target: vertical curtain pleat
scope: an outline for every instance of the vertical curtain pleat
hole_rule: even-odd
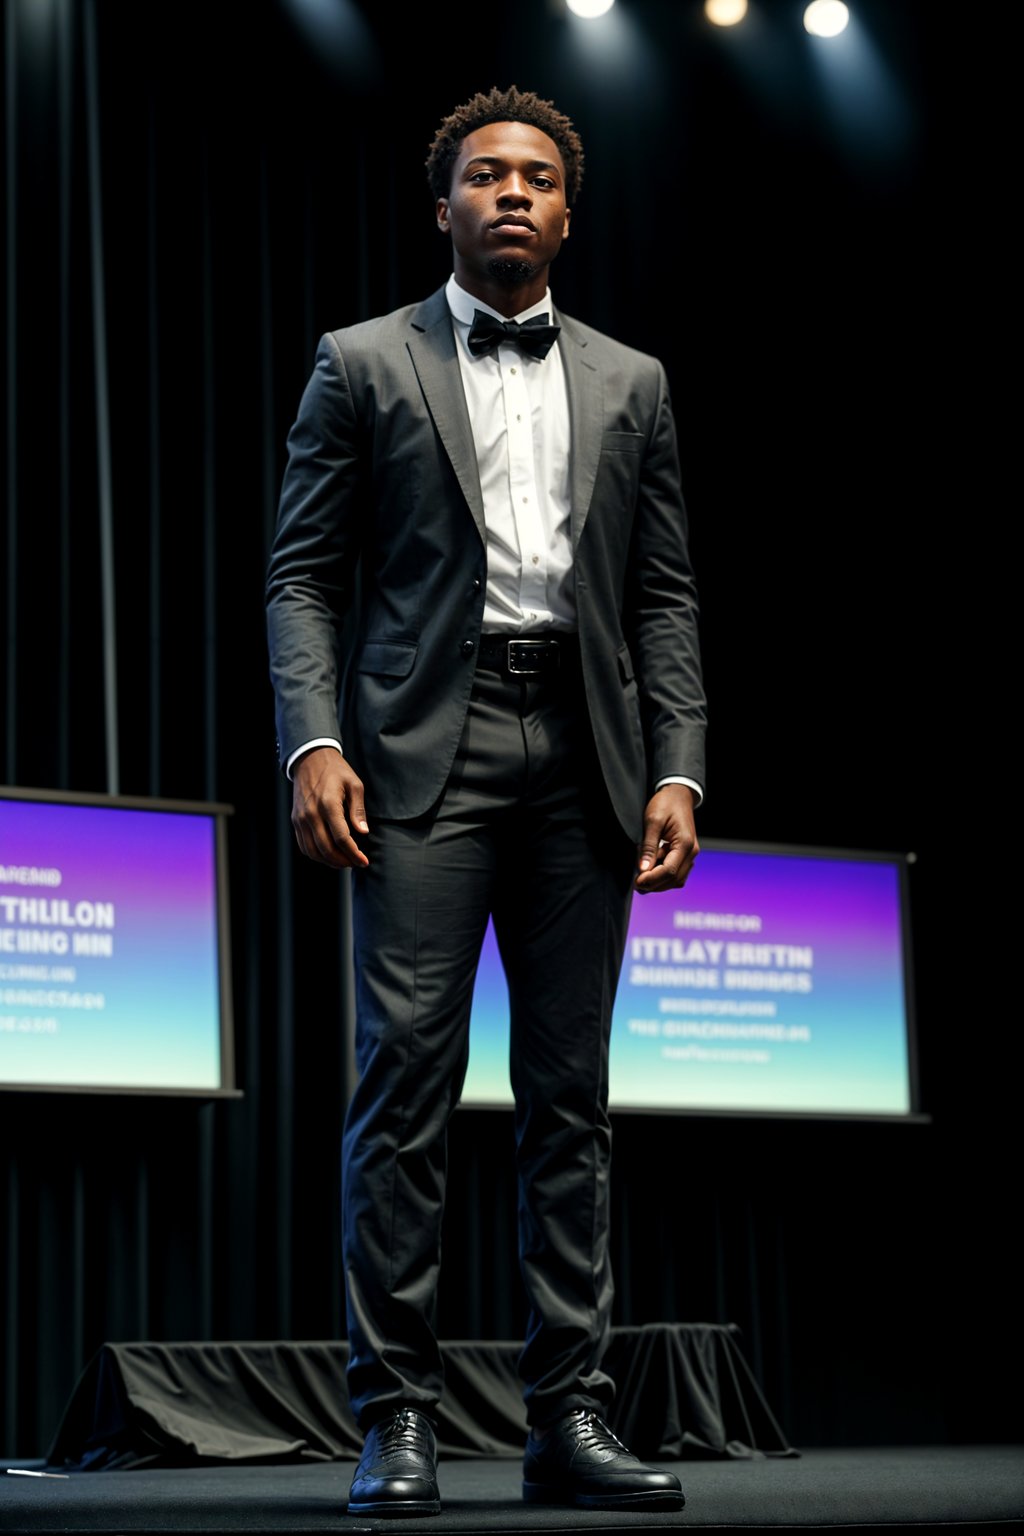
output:
[[[16,9],[12,3],[5,8],[5,246],[6,268],[5,301],[6,344],[5,348],[6,418],[6,521],[4,589],[5,603],[5,732],[4,755],[6,782],[17,783],[18,621],[18,491],[19,487],[18,350],[19,343],[18,306],[19,253],[18,248],[19,175],[18,148],[19,60]]]
[[[18,1161],[6,1147],[7,1163],[4,1190],[4,1254],[5,1302],[3,1335],[4,1339],[4,1379],[3,1388],[5,1444],[12,1447],[17,1443],[32,1444],[30,1436],[18,1412],[24,1385],[20,1339],[22,1329],[20,1269],[21,1251],[20,1210],[20,1170]]]
[[[146,716],[148,724],[148,793],[155,797],[161,794],[161,710],[164,620],[161,579],[162,521],[162,456],[160,366],[161,351],[160,314],[161,272],[158,245],[158,211],[160,180],[158,164],[158,105],[154,96],[148,103],[146,130],[146,213],[145,246],[147,350],[147,382],[148,519],[149,553],[147,572],[146,673]]]
[[[56,45],[59,65],[58,110],[59,140],[59,281],[58,306],[60,326],[57,425],[60,487],[59,500],[59,539],[57,544],[60,642],[56,674],[56,710],[57,755],[55,784],[70,788],[70,707],[72,630],[71,617],[71,526],[73,495],[71,422],[73,413],[71,358],[72,334],[72,292],[71,275],[73,255],[72,200],[72,141],[74,118],[74,38],[72,0],[61,0],[56,9]]]
[[[98,494],[98,531],[101,559],[102,630],[103,636],[103,690],[106,761],[106,791],[116,796],[121,790],[119,722],[118,715],[118,662],[114,516],[111,455],[112,450],[108,380],[107,315],[101,126],[100,117],[101,70],[97,37],[96,0],[86,0],[84,13],[85,81],[89,178],[89,246],[92,280],[92,349],[94,364],[94,392]]]

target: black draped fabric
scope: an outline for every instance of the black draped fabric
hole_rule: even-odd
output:
[[[347,1343],[315,1342],[105,1343],[78,1380],[48,1451],[47,1465],[82,1471],[210,1464],[298,1463],[349,1459],[358,1455],[363,1439],[348,1408],[345,1380]],[[655,1325],[613,1328],[606,1364],[618,1390],[611,1425],[638,1455],[648,1458],[753,1458],[794,1455],[744,1359],[733,1325]],[[439,1414],[439,1451],[450,1457],[519,1457],[527,1431],[517,1367],[520,1346],[514,1342],[451,1341],[441,1345],[447,1386]]]

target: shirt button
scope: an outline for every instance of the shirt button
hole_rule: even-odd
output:
[[[539,555],[534,554],[531,558],[534,565],[538,565],[540,559]]]
[[[468,657],[475,651],[475,643],[469,639],[465,639],[460,646],[460,650],[463,655]]]
[[[514,366],[510,368],[510,373],[514,376],[517,372],[517,370]]]

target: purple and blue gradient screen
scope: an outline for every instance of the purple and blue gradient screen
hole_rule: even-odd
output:
[[[0,1084],[173,1091],[217,1090],[223,1086],[221,1051],[222,1004],[215,816],[208,814],[0,799]]]
[[[739,851],[704,847],[685,889],[634,898],[624,963],[614,1010],[610,1053],[610,1101],[612,1108],[898,1116],[914,1113],[901,870],[895,857],[824,856],[813,852]],[[508,1075],[509,1031],[508,993],[493,931],[488,929],[474,992],[470,1062],[462,1102],[467,1105],[512,1104]]]

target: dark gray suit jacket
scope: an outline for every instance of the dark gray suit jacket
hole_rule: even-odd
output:
[[[288,456],[267,580],[268,636],[280,759],[315,737],[340,735],[346,756],[366,786],[368,816],[403,820],[424,813],[440,794],[457,750],[473,679],[486,581],[484,514],[473,440],[444,288],[422,303],[324,336],[288,442]],[[697,597],[688,549],[674,422],[662,364],[558,313],[571,421],[572,536],[579,635],[586,696],[601,766],[613,806],[629,838],[639,838],[644,807],[658,778],[678,773],[704,784],[705,703],[699,654]]]

